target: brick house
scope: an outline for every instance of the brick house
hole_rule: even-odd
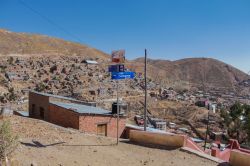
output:
[[[77,129],[83,132],[111,137],[116,137],[117,133],[117,121],[116,114],[112,114],[112,112],[96,107],[95,108],[95,103],[84,103],[80,101],[65,97],[48,94],[31,91],[29,94],[29,116],[33,118],[42,119],[48,122],[62,126]],[[120,114],[119,125],[119,137],[123,134],[125,127],[126,117]]]

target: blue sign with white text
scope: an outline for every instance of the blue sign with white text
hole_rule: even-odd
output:
[[[112,72],[112,79],[116,80],[123,79],[133,79],[135,76],[135,72]]]

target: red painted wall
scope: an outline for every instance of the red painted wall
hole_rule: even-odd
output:
[[[187,136],[185,136],[185,145],[183,146],[190,148],[194,150],[196,150],[200,152],[204,153],[204,151],[198,147],[196,143]]]

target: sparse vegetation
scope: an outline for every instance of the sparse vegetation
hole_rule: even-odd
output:
[[[8,62],[11,66],[14,62],[14,58],[13,57],[9,57]]]
[[[13,87],[10,87],[9,89],[9,93],[8,97],[9,101],[15,101],[17,97],[15,93],[15,91]]]
[[[41,92],[45,90],[46,86],[43,82],[42,82],[38,84],[35,89],[36,91]]]
[[[14,135],[12,131],[10,121],[3,121],[1,125],[0,123],[0,160],[2,161],[7,159],[14,151],[17,148],[18,144],[18,136]]]

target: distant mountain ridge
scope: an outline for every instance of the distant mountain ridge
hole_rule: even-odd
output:
[[[185,84],[186,86],[190,86],[208,88],[234,88],[240,82],[244,80],[249,78],[249,75],[230,65],[215,59],[209,58],[186,58],[188,59],[183,59],[175,61],[163,60],[158,60],[148,59],[149,68],[149,76],[154,79],[162,81],[163,79],[168,84],[172,85],[180,83],[181,84]],[[141,72],[140,69],[144,62],[144,58],[139,58],[132,61],[136,64],[133,65],[134,70]]]
[[[7,54],[42,54],[75,55],[79,55],[81,56],[90,57],[94,59],[97,58],[105,59],[109,58],[109,55],[101,51],[79,43],[72,42],[66,41],[62,39],[55,38],[43,35],[32,34],[26,33],[17,33],[2,29],[0,29],[0,54],[6,55]]]

